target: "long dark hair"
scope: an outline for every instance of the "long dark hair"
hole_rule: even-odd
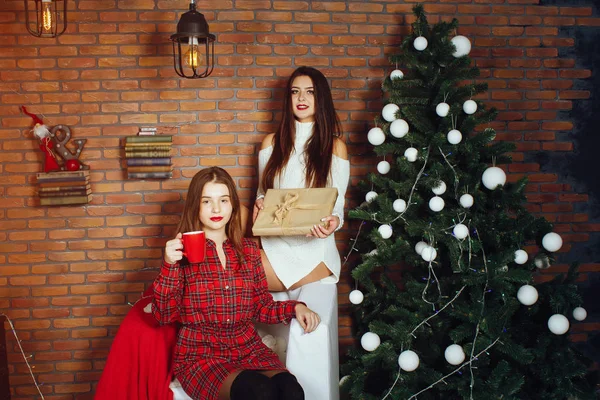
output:
[[[305,152],[306,162],[306,187],[325,187],[329,177],[333,152],[334,137],[341,136],[342,132],[341,125],[334,107],[330,88],[326,78],[320,71],[311,67],[303,66],[296,69],[289,78],[286,87],[286,91],[283,102],[283,114],[278,130],[273,139],[273,152],[263,171],[262,188],[265,191],[273,186],[275,178],[280,173],[287,163],[294,148],[295,126],[295,120],[291,98],[292,83],[298,76],[308,76],[312,81],[315,93],[314,102],[315,116],[313,136],[309,139]]]
[[[226,233],[227,237],[231,242],[241,263],[245,263],[242,240],[243,236],[241,217],[240,201],[234,181],[227,171],[219,167],[210,167],[199,171],[193,178],[189,187],[181,219],[177,228],[177,232],[186,232],[203,230],[203,226],[199,218],[200,202],[204,186],[210,182],[223,184],[227,186],[232,204],[232,213],[230,221],[226,224]]]

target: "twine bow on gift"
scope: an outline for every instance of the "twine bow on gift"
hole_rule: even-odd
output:
[[[293,208],[296,208],[292,205],[299,199],[299,194],[295,193],[289,193],[289,192],[285,194],[284,202],[282,204],[278,204],[276,209],[273,215],[274,217],[272,223],[275,224],[282,224],[289,211]]]

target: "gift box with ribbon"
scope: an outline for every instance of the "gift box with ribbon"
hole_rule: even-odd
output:
[[[264,200],[264,208],[260,211],[252,228],[253,236],[289,236],[310,234],[312,226],[325,224],[321,219],[331,214],[338,195],[337,188],[303,188],[299,189],[267,189]]]

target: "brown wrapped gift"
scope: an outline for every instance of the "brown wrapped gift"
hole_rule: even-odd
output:
[[[289,236],[310,234],[313,225],[324,225],[321,219],[331,214],[338,195],[337,188],[313,188],[303,189],[268,189],[264,199],[264,209],[260,211],[252,228],[253,236]]]

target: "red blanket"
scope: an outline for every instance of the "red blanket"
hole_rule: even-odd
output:
[[[118,331],[113,343],[104,369],[95,394],[95,400],[172,400],[173,394],[168,386],[173,378],[172,367],[172,355],[176,340],[177,328],[173,325],[159,326],[152,314],[144,312],[144,308],[152,301],[152,285],[127,314]]]

